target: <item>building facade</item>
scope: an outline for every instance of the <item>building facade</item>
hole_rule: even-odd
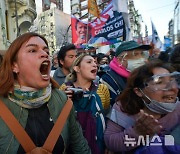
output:
[[[142,30],[142,26],[141,28],[142,22],[142,16],[137,12],[139,11],[135,9],[134,2],[133,0],[128,0],[128,6],[129,16],[131,28],[131,33],[132,37],[136,39],[141,39],[142,37],[142,33],[141,35]]]
[[[173,44],[175,44],[180,43],[180,0],[176,0],[175,3],[174,13],[173,24],[173,35],[174,33],[173,38]]]
[[[44,36],[47,40],[49,44],[50,52],[51,55],[56,51],[60,49],[61,46],[69,42],[72,42],[71,38],[71,32],[70,28],[71,24],[71,16],[67,14],[63,13],[63,12],[56,8],[52,8],[41,13],[38,17],[38,33]]]
[[[28,30],[32,24],[37,15],[36,12],[36,7],[35,0],[1,0],[0,3],[0,30],[0,50],[6,50],[9,46],[12,41],[18,36],[28,31]]]

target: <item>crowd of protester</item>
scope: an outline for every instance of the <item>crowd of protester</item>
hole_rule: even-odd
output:
[[[13,41],[0,63],[0,153],[15,154],[33,153],[37,154],[44,153],[69,153],[110,154],[114,153],[155,154],[153,153],[164,154],[172,153],[176,154],[180,153],[180,94],[179,90],[180,86],[180,44],[176,44],[173,48],[166,51],[161,51],[157,49],[153,50],[150,45],[141,45],[134,41],[126,41],[121,43],[114,51],[108,52],[110,54],[97,53],[89,54],[87,49],[83,52],[79,53],[74,44],[68,44],[61,47],[60,50],[54,53],[51,59],[47,40],[42,36],[36,33],[29,32],[22,35]],[[150,48],[154,53],[149,52]]]

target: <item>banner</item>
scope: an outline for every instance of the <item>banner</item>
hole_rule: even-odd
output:
[[[124,21],[123,17],[121,12],[113,11],[113,7],[111,2],[106,8],[100,15],[100,18],[97,18],[91,22],[87,23],[84,22],[80,20],[73,16],[72,16],[71,20],[72,32],[72,41],[76,46],[78,48],[85,48],[87,45],[88,43],[88,46],[92,46],[96,47],[100,46],[113,44],[118,42],[123,41],[126,39],[126,33]]]
[[[172,41],[171,38],[164,36],[164,47],[166,50],[172,46],[172,42],[171,44]]]

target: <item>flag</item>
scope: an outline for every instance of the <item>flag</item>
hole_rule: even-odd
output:
[[[88,12],[95,16],[99,18],[100,14],[97,4],[96,0],[88,0]]]
[[[126,41],[132,40],[131,29],[129,17],[128,8],[128,4],[127,0],[112,0],[113,10],[114,11],[121,12],[125,23],[126,29]]]
[[[116,11],[121,12],[128,13],[128,5],[127,0],[112,0],[113,4],[113,10]]]
[[[172,43],[170,42],[172,42],[171,38],[170,38],[166,36],[164,36],[164,48],[165,50],[169,49],[172,45]]]
[[[152,28],[152,43],[153,43],[155,48],[161,49],[163,46],[158,34],[154,24],[151,20]]]

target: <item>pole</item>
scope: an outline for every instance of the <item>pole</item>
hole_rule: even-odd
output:
[[[89,19],[90,16],[88,12],[88,19],[87,26],[86,39],[86,50],[88,50],[88,44],[89,32],[89,25],[88,27]]]

